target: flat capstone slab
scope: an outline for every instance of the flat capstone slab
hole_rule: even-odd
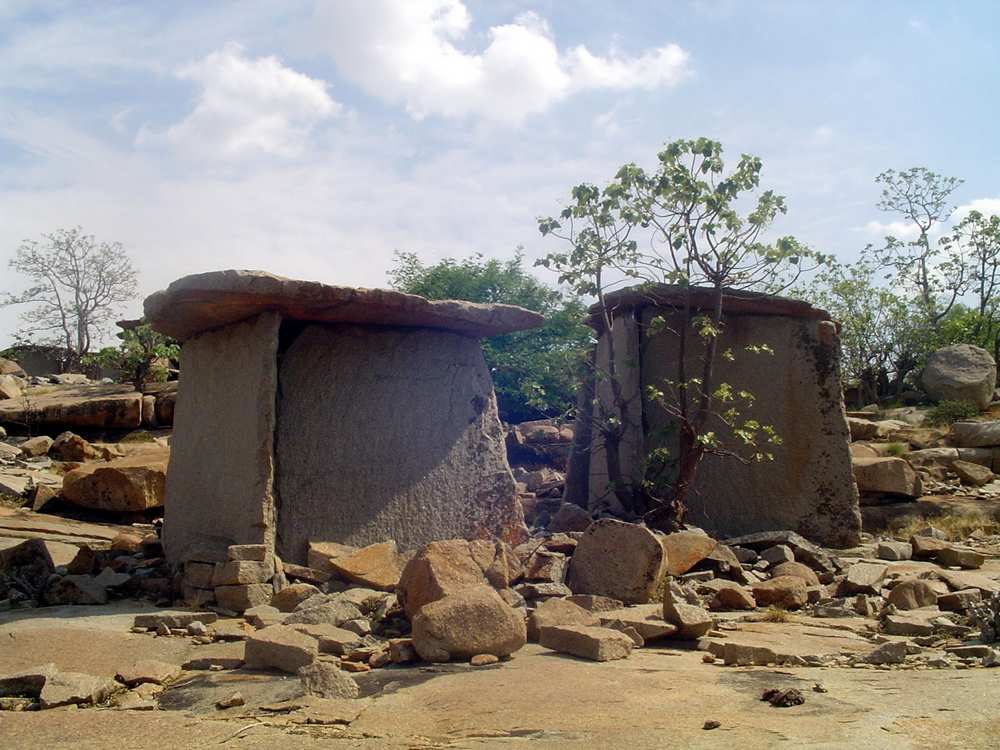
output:
[[[481,304],[454,300],[432,301],[419,296],[388,290],[332,286],[317,282],[288,279],[260,271],[226,270],[185,276],[146,298],[144,305],[145,317],[156,331],[181,340],[271,311],[279,313],[283,319],[304,321],[440,329],[476,337],[490,337],[540,326],[545,321],[541,315],[513,305]]]

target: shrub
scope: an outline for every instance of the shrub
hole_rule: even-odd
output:
[[[888,443],[885,450],[888,456],[897,457],[901,457],[907,453],[909,449],[906,444],[898,442]]]
[[[948,425],[954,422],[978,416],[979,410],[975,404],[966,400],[945,400],[940,402],[927,413],[926,423],[933,426],[942,425]]]

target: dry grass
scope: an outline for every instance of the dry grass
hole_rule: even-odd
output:
[[[766,622],[784,623],[791,621],[791,616],[787,610],[776,606],[770,606],[761,619]]]
[[[948,514],[927,518],[920,516],[906,516],[896,520],[890,527],[890,533],[896,537],[908,539],[919,530],[932,526],[944,532],[950,541],[961,541],[966,539],[975,531],[980,529],[989,535],[1000,534],[1000,521],[982,514]]]

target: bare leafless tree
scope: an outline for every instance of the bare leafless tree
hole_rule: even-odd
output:
[[[11,269],[29,279],[32,286],[19,293],[6,293],[0,300],[1,305],[24,305],[29,308],[20,316],[25,328],[18,332],[22,339],[36,343],[58,344],[64,346],[77,360],[90,352],[92,344],[111,322],[120,306],[136,296],[137,282],[136,273],[121,244],[100,242],[77,227],[42,235],[42,240],[24,240],[9,264]]]

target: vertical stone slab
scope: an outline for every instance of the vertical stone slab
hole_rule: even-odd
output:
[[[304,563],[309,539],[363,545],[394,538],[403,550],[437,539],[503,534],[524,520],[519,513],[489,373],[477,339],[446,331],[343,324],[307,325],[281,357],[277,439],[278,549],[281,558]]]
[[[599,338],[596,349],[596,362],[597,372],[595,392],[601,403],[611,405],[613,401],[608,380],[604,375],[609,372],[610,350],[610,340],[614,343],[616,370],[622,389],[623,396],[628,402],[629,426],[622,439],[619,452],[622,474],[636,482],[640,481],[643,444],[643,422],[642,401],[640,391],[640,339],[638,323],[632,310],[627,310],[621,315],[616,317],[610,335],[604,334]],[[599,431],[594,429],[589,465],[590,477],[590,504],[593,508],[620,512],[623,507],[609,487],[606,450]],[[592,417],[597,418],[600,414],[594,413]]]
[[[274,544],[273,469],[273,447],[277,378],[277,359],[280,315],[268,312],[246,321],[204,333],[184,342],[182,353],[182,372],[175,408],[172,453],[167,479],[164,526],[165,551],[172,562],[191,560],[225,560],[229,544]]]
[[[732,349],[735,359],[731,363],[720,357],[716,360],[716,385],[725,382],[754,394],[756,402],[744,415],[774,426],[783,443],[771,449],[775,460],[743,464],[729,457],[706,456],[700,467],[694,490],[689,498],[689,521],[724,537],[765,530],[792,529],[815,541],[835,546],[849,546],[858,543],[861,525],[857,491],[853,478],[849,449],[849,433],[843,409],[838,370],[839,346],[833,322],[784,315],[727,315],[718,350]],[[676,377],[677,337],[663,333],[643,342],[642,387]],[[667,424],[665,413],[648,403],[644,409],[648,435]],[[768,345],[774,354],[746,352],[749,345]],[[645,324],[660,311],[651,307],[642,311]],[[713,427],[724,435],[727,429],[721,422]]]

